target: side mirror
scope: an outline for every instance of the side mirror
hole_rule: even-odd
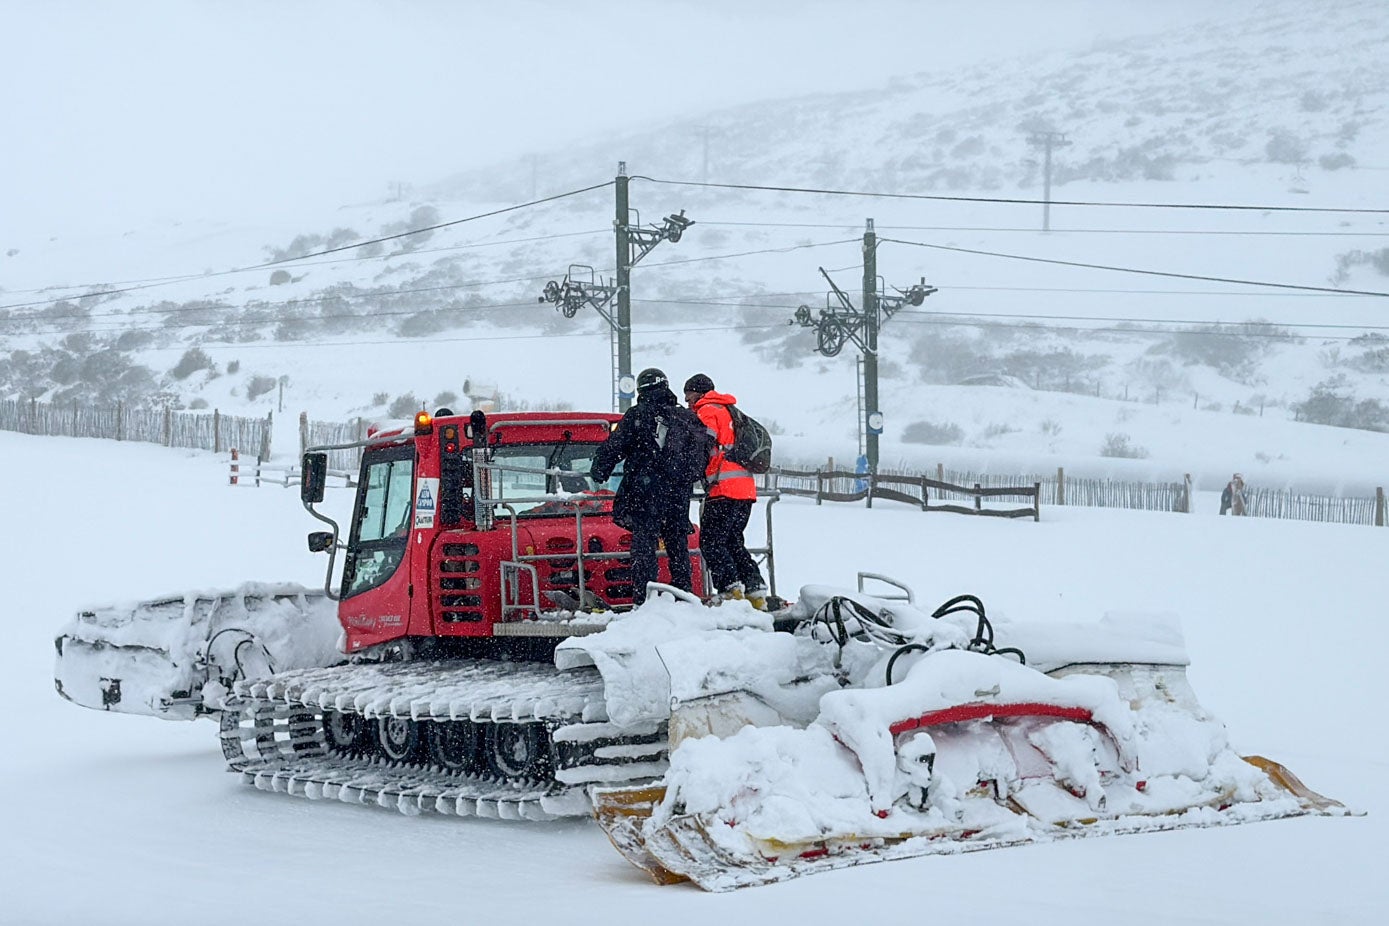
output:
[[[307,537],[308,550],[314,553],[330,551],[334,542],[334,536],[332,532],[326,531],[310,532]]]
[[[327,454],[322,452],[304,453],[302,460],[301,499],[305,505],[323,501],[326,482],[327,468]]]

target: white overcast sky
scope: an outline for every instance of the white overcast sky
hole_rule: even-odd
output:
[[[510,0],[484,3],[465,0],[293,0],[80,2],[76,0],[0,0],[0,248],[11,235],[138,227],[155,221],[239,220],[380,197],[392,181],[427,183],[464,168],[597,135],[630,122],[691,115],[708,109],[807,92],[861,89],[882,85],[890,76],[1051,50],[1085,49],[1098,39],[1159,31],[1205,15],[1211,6],[1195,0],[684,0]]]

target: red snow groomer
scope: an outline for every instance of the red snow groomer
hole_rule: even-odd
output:
[[[331,553],[324,590],[262,585],[81,612],[57,639],[56,683],[62,696],[88,707],[182,719],[216,716],[228,767],[257,788],[400,810],[535,820],[593,813],[625,856],[663,882],[686,880],[720,891],[865,862],[1093,836],[1352,812],[1312,791],[1278,763],[1236,752],[1222,724],[1201,706],[1185,675],[1189,660],[1179,628],[1159,615],[1113,615],[1092,623],[992,621],[974,595],[956,595],[934,610],[919,607],[911,587],[877,573],[858,573],[856,590],[807,584],[768,614],[736,599],[703,608],[698,597],[653,583],[640,610],[631,609],[630,535],[612,521],[612,493],[587,477],[593,455],[619,416],[569,412],[456,416],[442,412],[366,439],[348,528],[314,509],[324,498],[328,447],[305,454],[301,495],[306,509],[331,529],[309,535],[309,549]],[[771,530],[774,489],[766,500],[766,573],[776,589]]]

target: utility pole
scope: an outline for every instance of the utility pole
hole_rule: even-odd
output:
[[[631,370],[631,269],[662,241],[677,242],[694,221],[684,216],[684,211],[666,216],[661,225],[641,228],[639,212],[634,223],[629,203],[629,181],[625,162],[619,162],[615,186],[616,278],[609,281],[600,281],[594,268],[584,265],[571,265],[562,282],[553,280],[548,282],[539,301],[553,303],[566,318],[573,318],[584,305],[590,305],[608,322],[613,339],[613,393],[615,410],[626,412],[636,394],[636,382]],[[608,308],[616,299],[615,312]]]
[[[630,406],[636,391],[631,368],[631,322],[630,283],[632,260],[630,238],[627,224],[629,216],[629,182],[625,162],[619,162],[618,174],[615,180],[616,207],[614,224],[616,240],[617,319],[615,329],[617,360],[615,379],[617,385],[618,411],[625,412]]]
[[[935,287],[925,285],[924,280],[892,295],[879,293],[876,259],[877,240],[873,220],[868,218],[863,241],[863,311],[857,309],[821,266],[820,271],[832,288],[826,299],[827,305],[814,317],[809,306],[801,305],[790,323],[816,329],[817,341],[816,352],[828,357],[837,356],[847,342],[851,341],[860,348],[863,373],[863,399],[859,430],[864,439],[869,472],[876,474],[879,462],[879,439],[884,427],[884,417],[878,405],[878,336],[881,325],[905,305],[920,306],[928,295],[937,291]]]
[[[877,285],[876,251],[877,243],[873,219],[868,218],[862,246],[863,256],[862,299],[865,335],[865,344],[863,353],[864,387],[864,417],[861,425],[866,436],[866,453],[869,471],[876,474],[879,460],[879,440],[883,427],[883,417],[879,408],[878,391],[878,339],[879,319]]]
[[[1050,231],[1049,217],[1051,194],[1052,164],[1052,153],[1055,148],[1070,146],[1071,142],[1065,138],[1064,133],[1052,131],[1039,131],[1032,134],[1029,138],[1029,143],[1035,147],[1040,147],[1044,149],[1044,188],[1043,231]]]

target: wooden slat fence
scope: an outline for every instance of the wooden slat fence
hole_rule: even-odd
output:
[[[1011,487],[1036,485],[1037,504],[1099,507],[1184,513],[1192,511],[1193,484],[1189,474],[1180,481],[1158,483],[1070,477],[1060,467],[1055,474],[1008,475],[950,470],[938,464],[934,479],[909,471],[882,471],[875,484],[873,497],[922,505],[922,491],[917,486],[925,484],[933,501],[947,504],[929,506],[929,510],[961,510],[998,490]],[[1373,496],[1326,496],[1263,488],[1246,488],[1247,516],[1380,526],[1389,525],[1389,509],[1381,486]],[[853,502],[867,500],[867,476],[843,471],[781,468],[774,470],[782,492],[830,501]],[[951,508],[950,502],[967,503]]]
[[[36,435],[82,437],[156,443],[164,446],[208,450],[216,452],[237,448],[244,453],[266,457],[270,456],[273,421],[270,415],[263,419],[224,415],[215,409],[209,414],[165,409],[132,408],[121,402],[111,406],[94,406],[77,403],[58,405],[46,403],[7,400],[0,402],[0,429]]]
[[[360,418],[347,422],[327,422],[310,420],[305,412],[300,414],[300,454],[312,446],[327,446],[347,444],[365,439],[367,427],[364,419]],[[360,468],[361,448],[328,451],[328,465],[331,470],[358,472]]]
[[[869,508],[875,500],[895,501],[917,506],[923,511],[946,511],[966,514],[1009,518],[1028,517],[1039,520],[1039,485],[1008,485],[985,487],[977,484],[971,487],[942,482],[919,474],[860,474],[842,471],[818,471],[777,468],[763,478],[766,484],[786,494],[815,498],[816,502],[864,502]],[[984,508],[984,499],[1021,498],[1030,500],[1032,504],[1023,508]],[[971,500],[972,505],[932,504],[932,498],[946,496]]]
[[[1309,495],[1259,488],[1245,488],[1246,516],[1305,520],[1374,526],[1384,526],[1385,520],[1383,488],[1378,489],[1375,497],[1333,497]]]

